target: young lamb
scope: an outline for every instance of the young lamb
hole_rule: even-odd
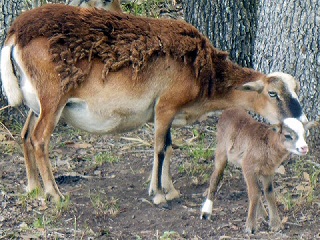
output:
[[[212,213],[213,205],[213,198],[228,161],[241,167],[247,186],[249,201],[249,209],[246,224],[246,231],[249,233],[254,233],[256,229],[256,218],[262,214],[264,218],[268,215],[261,201],[258,180],[262,180],[264,194],[268,203],[269,215],[269,225],[273,231],[279,230],[282,226],[278,213],[276,205],[276,200],[273,188],[273,178],[275,171],[283,161],[287,160],[290,153],[301,155],[306,155],[308,151],[308,147],[305,141],[305,132],[311,127],[315,125],[315,122],[310,122],[303,124],[298,120],[294,118],[285,118],[281,124],[271,126],[255,121],[244,109],[233,109],[225,110],[220,117],[217,127],[217,144],[215,156],[215,169],[211,177],[206,200],[201,210],[201,218],[210,218]]]

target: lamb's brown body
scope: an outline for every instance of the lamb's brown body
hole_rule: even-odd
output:
[[[83,9],[62,5],[48,5],[24,13],[13,23],[1,54],[1,70],[3,85],[10,104],[19,105],[23,99],[32,110],[28,118],[22,133],[24,144],[28,182],[28,191],[40,186],[37,171],[37,166],[44,183],[44,189],[58,201],[62,196],[54,180],[48,156],[50,135],[61,117],[74,126],[93,133],[116,133],[134,129],[149,121],[155,121],[155,156],[152,179],[149,192],[155,194],[154,202],[158,203],[178,197],[180,193],[174,189],[169,171],[169,159],[172,152],[170,130],[172,124],[186,125],[193,122],[205,113],[234,106],[241,106],[261,114],[274,123],[288,116],[304,118],[296,93],[299,86],[292,76],[281,73],[266,75],[251,69],[242,68],[229,60],[226,53],[215,49],[206,38],[190,25],[182,21],[144,18],[118,13],[113,13],[96,9]],[[21,72],[21,89],[13,72],[10,57],[11,53]]]
[[[213,197],[217,190],[218,185],[223,175],[224,170],[228,161],[242,168],[243,174],[247,185],[248,195],[250,201],[246,226],[246,231],[253,234],[256,229],[256,217],[262,214],[264,218],[267,214],[260,200],[260,189],[258,183],[259,179],[262,180],[264,193],[268,203],[271,230],[279,230],[282,226],[278,213],[273,188],[273,177],[276,170],[282,162],[286,160],[291,152],[300,155],[305,155],[308,151],[308,147],[304,139],[305,128],[307,129],[314,125],[310,122],[304,126],[298,120],[291,118],[285,119],[281,125],[277,126],[275,130],[270,126],[256,121],[243,109],[229,109],[224,111],[219,120],[217,127],[217,143],[215,157],[215,169],[210,180],[210,185],[207,191],[207,198],[202,210],[201,217],[211,216],[212,212]]]

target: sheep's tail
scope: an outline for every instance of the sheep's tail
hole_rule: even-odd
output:
[[[14,46],[14,40],[12,37],[11,39],[7,39],[1,51],[1,73],[2,85],[4,92],[7,97],[9,105],[12,106],[18,106],[22,103],[23,97],[23,95],[19,85],[19,81],[16,75],[13,67],[12,56],[11,57],[12,50]]]

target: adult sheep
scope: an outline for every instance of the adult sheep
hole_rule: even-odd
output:
[[[202,115],[212,111],[237,106],[253,111],[265,117],[273,123],[280,122],[283,118],[292,117],[306,120],[298,100],[297,93],[300,84],[291,76],[283,73],[274,73],[267,75],[248,68],[242,68],[228,59],[228,54],[214,48],[207,38],[200,34],[198,30],[185,22],[176,20],[143,18],[99,9],[87,9],[63,5],[48,4],[42,7],[22,13],[11,26],[1,54],[1,74],[3,86],[10,105],[17,106],[23,102],[31,109],[22,132],[26,168],[28,180],[27,191],[40,187],[37,168],[43,181],[45,193],[51,195],[57,201],[63,198],[54,179],[49,158],[49,148],[50,136],[60,118],[64,118],[67,123],[89,132],[101,134],[125,132],[136,128],[149,121],[153,121],[155,126],[154,161],[149,193],[155,195],[153,201],[157,204],[179,197],[179,192],[174,188],[170,173],[170,156],[172,152],[170,131],[172,124],[184,125],[193,123]],[[14,62],[21,75],[20,84],[11,66]]]

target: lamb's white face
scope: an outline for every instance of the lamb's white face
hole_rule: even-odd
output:
[[[295,118],[288,118],[284,119],[283,124],[282,135],[284,136],[285,140],[284,139],[284,144],[288,151],[298,155],[306,155],[308,152],[308,146],[305,140],[306,131],[304,126],[300,121]]]

